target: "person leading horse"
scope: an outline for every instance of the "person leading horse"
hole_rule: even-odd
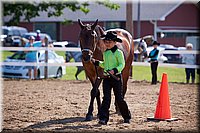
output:
[[[82,53],[82,62],[85,69],[85,71],[92,85],[90,104],[88,110],[88,112],[86,116],[86,121],[89,121],[93,119],[93,106],[94,100],[96,97],[98,108],[98,113],[99,115],[101,105],[100,94],[99,89],[98,89],[104,77],[104,70],[100,67],[96,66],[92,63],[91,59],[94,58],[98,60],[103,60],[103,53],[106,49],[104,42],[101,38],[101,36],[106,34],[106,32],[110,31],[114,31],[116,32],[118,37],[122,40],[122,43],[117,43],[116,45],[123,53],[125,62],[125,66],[123,70],[122,71],[123,93],[123,97],[124,97],[127,90],[127,82],[129,78],[129,73],[131,66],[132,68],[132,64],[134,53],[134,48],[137,49],[139,45],[135,46],[134,45],[132,35],[127,31],[123,29],[110,29],[112,30],[104,31],[98,24],[97,26],[98,20],[98,18],[94,24],[83,24],[78,18],[79,27],[80,25],[81,29],[79,36],[80,45]],[[116,106],[116,110],[118,109]]]
[[[130,110],[129,112],[128,106],[125,100],[124,99],[122,87],[122,75],[121,73],[125,66],[125,61],[123,52],[116,46],[117,42],[122,43],[121,39],[117,37],[117,33],[114,31],[110,31],[103,35],[102,38],[106,47],[106,51],[103,52],[103,61],[99,61],[94,59],[92,59],[92,61],[95,65],[99,66],[104,69],[105,79],[104,77],[103,84],[103,98],[102,105],[100,110],[99,121],[100,124],[106,125],[109,119],[109,111],[111,100],[111,89],[113,88],[115,99],[120,110],[120,111],[125,123],[130,123],[131,115]]]

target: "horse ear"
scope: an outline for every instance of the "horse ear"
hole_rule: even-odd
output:
[[[98,18],[93,25],[91,27],[92,30],[94,30],[98,22]]]
[[[83,29],[85,25],[84,25],[80,19],[78,19],[78,22],[81,28],[82,29]]]

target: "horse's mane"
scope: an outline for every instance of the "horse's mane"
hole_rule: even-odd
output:
[[[97,36],[98,43],[97,44],[97,49],[101,51],[102,54],[104,50],[105,52],[105,46],[103,40],[100,39],[102,35],[105,35],[105,31],[103,29],[100,25],[98,25],[96,26],[94,31],[96,32]]]
[[[95,28],[95,32],[97,33],[98,37],[99,37],[105,34],[105,32],[101,26],[99,25],[98,24]]]

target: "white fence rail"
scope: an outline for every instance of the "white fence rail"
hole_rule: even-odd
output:
[[[33,47],[29,48],[25,47],[0,47],[1,51],[22,51],[39,50],[46,50],[63,51],[81,51],[81,49],[79,48],[70,47],[66,48],[50,47]],[[55,66],[59,65],[66,66],[82,66],[82,62],[78,62],[60,63],[61,64],[53,63],[31,63],[19,62],[21,63],[15,62],[1,62],[0,61],[1,65],[5,65],[22,66]],[[193,65],[179,64],[163,63],[159,63],[159,66],[166,67],[183,68],[199,68],[199,66],[197,65]],[[168,50],[166,51],[161,51],[161,53],[166,54],[200,54],[200,51],[190,50],[192,51],[182,50],[175,51],[173,50]],[[135,66],[150,66],[150,63],[144,62],[133,62],[132,65]]]
[[[81,51],[81,49],[80,48],[68,47],[62,47],[64,48],[58,47],[0,47],[0,50],[3,51],[23,51],[38,50],[47,50],[62,51]],[[200,54],[200,51],[192,50],[188,51],[190,50],[177,50],[179,51],[175,50],[161,50],[160,53],[167,54]]]

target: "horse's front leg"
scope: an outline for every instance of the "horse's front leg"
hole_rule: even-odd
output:
[[[96,100],[97,100],[98,111],[97,118],[99,115],[101,106],[100,93],[99,89],[97,88]],[[102,80],[97,80],[99,81],[98,85],[99,83],[98,87],[100,85]]]
[[[96,79],[96,80],[90,93],[91,98],[90,101],[89,107],[88,110],[88,114],[87,112],[85,121],[91,121],[93,118],[93,113],[92,113],[94,109],[94,107],[93,107],[95,96],[97,98],[98,112],[99,112],[101,104],[100,97],[100,93],[98,88],[102,80],[100,79]]]

